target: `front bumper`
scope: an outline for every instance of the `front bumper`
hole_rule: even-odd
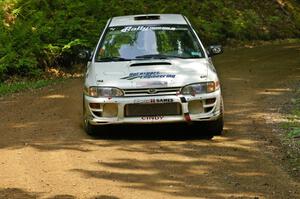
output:
[[[137,124],[162,123],[185,122],[210,121],[216,120],[222,115],[222,108],[221,104],[222,102],[221,91],[219,90],[213,93],[190,96],[177,95],[157,96],[129,97],[101,98],[95,98],[84,95],[83,99],[84,113],[84,119],[88,122],[93,125],[125,124]],[[128,115],[127,105],[136,105],[134,104],[144,105],[155,104],[161,104],[163,108],[165,103],[171,104],[175,102],[180,109],[175,115],[165,114],[162,109],[160,114],[152,114],[146,111],[140,115]],[[104,107],[110,107],[109,110]]]

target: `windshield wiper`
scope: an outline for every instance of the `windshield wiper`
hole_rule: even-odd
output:
[[[105,57],[100,59],[99,59],[96,61],[103,62],[118,61],[131,61],[131,59],[128,59],[120,57]]]
[[[168,57],[164,55],[158,54],[146,54],[148,55],[137,56],[134,58],[139,59],[167,59]]]
[[[147,54],[149,55],[145,55],[134,57],[137,59],[163,59],[174,58],[178,58],[183,59],[187,57],[184,57],[173,55],[155,54]]]

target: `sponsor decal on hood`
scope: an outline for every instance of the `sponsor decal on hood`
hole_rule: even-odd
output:
[[[120,79],[132,80],[137,79],[146,79],[163,78],[175,78],[176,76],[177,75],[167,73],[155,72],[139,72],[135,73],[131,73],[127,76]]]

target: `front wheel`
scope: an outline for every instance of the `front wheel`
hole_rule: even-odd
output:
[[[205,122],[204,127],[207,132],[208,135],[213,137],[214,136],[218,136],[223,135],[224,131],[223,129],[224,127],[224,122],[223,118],[224,110],[223,98],[221,98],[220,107],[220,115],[218,119],[213,121],[209,121]]]
[[[96,126],[92,125],[85,119],[84,118],[83,125],[84,129],[87,134],[91,136],[94,136],[96,133]]]
[[[223,129],[224,125],[223,116],[221,116],[221,117],[214,121],[211,121],[207,122],[207,130],[209,134],[214,136],[215,135],[222,135],[223,133]]]
[[[223,128],[224,124],[223,122],[223,118],[224,117],[220,116],[221,117],[214,121],[198,122],[194,123],[192,126],[197,128],[199,130],[200,128],[203,132],[203,134],[202,135],[209,138],[213,138],[214,136],[218,136],[223,134]]]

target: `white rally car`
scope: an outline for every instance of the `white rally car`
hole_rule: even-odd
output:
[[[89,57],[84,84],[83,107],[83,114],[84,128],[88,134],[95,134],[98,129],[107,125],[126,124],[173,123],[187,123],[201,127],[208,126],[210,135],[220,135],[223,131],[223,104],[218,76],[211,60],[211,56],[222,52],[222,46],[211,46],[205,49],[187,18],[181,15],[171,14],[154,14],[150,15],[142,15],[115,17],[109,20],[93,53],[86,51],[79,54],[81,58]]]

